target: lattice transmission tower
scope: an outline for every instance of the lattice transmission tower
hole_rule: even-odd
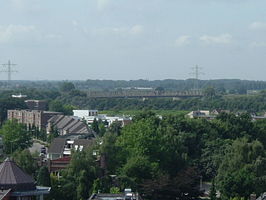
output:
[[[192,69],[192,73],[189,74],[193,75],[194,83],[194,90],[198,91],[199,89],[199,76],[205,74],[202,72],[202,68],[197,65],[196,66],[191,68]]]
[[[2,65],[4,69],[0,71],[1,72],[7,73],[8,77],[7,76],[8,85],[12,79],[11,78],[12,74],[18,72],[14,70],[11,68],[17,64],[10,63],[12,62],[9,60],[8,63],[2,64]]]

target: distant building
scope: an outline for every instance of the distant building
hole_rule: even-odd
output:
[[[43,111],[37,110],[8,110],[7,114],[9,115],[7,116],[8,120],[11,120],[16,119],[18,122],[26,125],[29,127],[32,126],[30,127],[34,126],[40,129],[45,129],[47,125],[49,119],[56,115],[62,114],[58,112]]]
[[[189,118],[203,118],[209,120],[215,119],[219,114],[224,113],[230,113],[230,111],[229,110],[225,110],[215,109],[211,111],[206,110],[202,110],[192,111],[186,115]]]
[[[73,113],[73,115],[79,117],[79,118],[83,118],[85,116],[97,116],[98,114],[98,110],[73,110],[74,115]]]
[[[190,118],[208,118],[210,115],[210,111],[204,110],[199,110],[197,111],[192,111],[186,115]]]
[[[20,93],[21,94],[16,94],[10,96],[13,98],[27,98],[27,95],[23,95]]]
[[[35,181],[32,177],[24,172],[21,168],[16,165],[16,163],[7,158],[0,166],[0,199],[7,200],[30,200],[38,198],[38,199],[43,200],[45,195],[49,194],[50,190],[50,187],[44,187],[36,186]]]
[[[44,111],[47,110],[48,105],[47,102],[48,101],[42,100],[26,100],[24,101],[28,108],[28,109],[33,110],[40,110]]]
[[[74,116],[80,118],[80,119],[84,119],[89,125],[92,124],[95,119],[98,121],[99,120],[106,121],[108,124],[109,127],[113,122],[117,122],[117,121],[121,123],[122,127],[128,124],[132,121],[132,119],[131,117],[119,116],[108,116],[104,114],[98,114],[98,111],[96,110],[73,110]]]

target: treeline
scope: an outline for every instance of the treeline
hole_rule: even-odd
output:
[[[266,143],[266,120],[252,122],[250,116],[246,114],[238,116],[223,113],[216,119],[212,121],[197,119],[187,119],[183,117],[166,116],[161,119],[151,112],[145,112],[136,116],[131,124],[121,129],[111,129],[91,147],[84,151],[75,153],[68,168],[63,171],[61,180],[54,178],[52,182],[52,194],[54,199],[71,199],[75,200],[86,199],[93,193],[101,192],[106,193],[114,191],[121,192],[126,188],[131,188],[141,194],[144,199],[163,199],[167,200],[178,199],[196,199],[201,193],[199,185],[201,176],[205,181],[212,181],[212,200],[216,198],[216,190],[221,192],[220,200],[239,199],[248,199],[251,193],[259,195],[266,191],[266,173],[265,169],[266,161],[265,147]]]
[[[181,80],[168,79],[164,80],[152,80],[152,81],[140,79],[141,80],[132,80],[128,81],[122,80],[97,80],[75,81],[13,81],[9,83],[6,81],[0,81],[0,88],[5,89],[17,89],[22,90],[28,88],[56,90],[60,88],[62,84],[66,82],[73,83],[77,89],[85,91],[111,91],[124,88],[131,88],[140,87],[156,89],[157,88],[162,88],[165,90],[181,91],[195,89],[196,84],[200,90],[211,86],[215,88],[220,91],[224,91],[230,93],[244,94],[248,90],[262,90],[266,89],[266,81],[253,81],[234,79],[203,80],[198,80],[193,79]]]
[[[77,89],[73,83],[65,82],[61,84],[59,89],[50,89],[52,90],[45,89],[41,90],[35,89],[24,89],[20,91],[28,96],[27,99],[32,99],[47,100],[49,104],[49,110],[54,111],[62,112],[68,115],[72,115],[72,109],[87,109],[110,110],[116,111],[117,110],[182,110],[186,111],[202,109],[210,110],[215,109],[221,109],[233,111],[262,112],[266,111],[266,92],[264,91],[254,95],[228,95],[224,94],[212,87],[207,87],[204,91],[204,95],[203,97],[174,100],[171,98],[150,98],[144,100],[140,98],[136,99],[124,98],[117,99],[113,98],[89,98],[86,92]],[[17,99],[11,98],[11,94],[18,93],[19,90],[9,90],[5,91],[0,91],[1,98],[0,99],[0,116],[2,117],[1,121],[5,120],[6,110],[8,109],[21,108],[25,108],[25,104],[23,103],[23,99]]]
[[[266,97],[263,93],[259,95],[249,96],[217,96],[211,97],[193,98],[189,98],[185,99],[175,100],[168,98],[152,98],[144,100],[140,99],[129,99],[125,98],[121,99],[96,99],[84,97],[76,96],[72,97],[62,96],[58,97],[57,99],[64,104],[69,104],[74,105],[78,108],[83,109],[114,110],[151,110],[185,110],[183,111],[197,110],[199,109],[204,110],[223,109],[237,112],[238,111],[257,112],[261,112],[266,111]]]

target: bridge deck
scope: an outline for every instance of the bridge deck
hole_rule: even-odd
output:
[[[146,92],[137,91],[139,92],[113,91],[111,92],[90,92],[88,93],[88,97],[93,98],[163,98],[186,97],[199,97],[203,96],[202,92],[200,91],[191,91],[173,92],[158,92],[154,91]]]

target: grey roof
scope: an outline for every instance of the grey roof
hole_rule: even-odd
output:
[[[88,199],[91,200],[102,200],[106,199],[111,200],[124,199],[125,195],[123,194],[104,194],[98,193],[100,194],[92,194],[90,198]]]
[[[36,188],[34,179],[29,175],[27,174],[21,169],[17,166],[15,162],[7,158],[0,166],[0,188],[1,188],[5,190],[11,189],[14,191],[20,191],[35,190]]]
[[[83,146],[84,148],[88,147],[88,146],[93,144],[95,140],[89,139],[91,140],[85,139],[78,139],[74,140],[73,146],[74,145],[76,145]]]
[[[79,120],[75,119],[74,118],[71,122],[64,127],[64,131],[65,130],[71,131],[69,130],[74,127],[75,125],[76,127],[78,123],[79,125]]]
[[[55,138],[52,142],[49,148],[48,149],[48,153],[53,154],[61,154],[63,152],[66,141],[66,138]]]
[[[48,123],[56,123],[61,120],[64,116],[65,115],[56,115],[54,116],[48,120]]]
[[[95,134],[92,129],[88,128],[86,124],[82,121],[73,117],[74,116],[68,116],[58,115],[53,117],[49,120],[49,124],[50,123],[53,125],[63,134],[63,133],[65,130],[67,134],[90,134],[94,136],[95,136]]]
[[[63,117],[65,118],[61,118],[63,119],[59,121],[56,125],[56,126],[58,129],[62,129],[74,120],[74,119],[68,116]]]

